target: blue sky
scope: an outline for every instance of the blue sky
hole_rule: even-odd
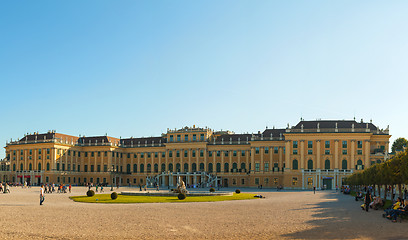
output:
[[[385,128],[389,125],[393,140],[397,137],[408,137],[408,131],[405,126],[408,64],[408,1],[119,1],[21,1],[0,1],[0,68],[1,96],[0,141],[3,147],[7,140],[23,137],[24,133],[54,129],[62,133],[77,135],[110,135],[116,137],[156,136],[170,128],[196,125],[218,129],[228,129],[238,133],[262,131],[267,127],[286,127],[287,123],[294,126],[302,116],[305,120],[324,119],[363,119]]]

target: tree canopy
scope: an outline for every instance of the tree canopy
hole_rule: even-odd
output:
[[[403,150],[404,145],[405,146],[408,146],[408,140],[404,138],[403,139],[402,137],[397,139],[393,142],[392,149],[391,148],[393,154],[394,153],[397,151]]]

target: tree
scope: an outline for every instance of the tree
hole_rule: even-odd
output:
[[[408,146],[408,140],[404,138],[399,138],[397,139],[393,142],[392,149],[391,149],[393,154],[394,153],[397,151],[403,150],[404,145],[405,146]]]

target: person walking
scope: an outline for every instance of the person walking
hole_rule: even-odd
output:
[[[365,196],[364,203],[365,201],[365,208],[366,212],[368,212],[369,206],[372,201],[372,197],[371,196],[370,191],[367,191],[366,195]]]
[[[69,184],[69,193],[71,193],[71,188],[72,188],[71,184]]]
[[[313,187],[314,195],[316,191],[316,187],[314,185]]]
[[[40,205],[43,205],[44,199],[45,201],[44,194],[44,186],[45,185],[41,184],[40,193]]]

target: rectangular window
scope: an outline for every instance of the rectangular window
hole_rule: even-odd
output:
[[[265,172],[269,172],[269,163],[267,162],[268,163],[264,163],[264,170]]]
[[[97,165],[97,172],[101,172],[101,165]]]
[[[293,186],[297,185],[298,181],[298,178],[297,177],[293,177],[292,180],[292,184]]]
[[[79,173],[81,170],[80,165],[78,165],[77,170]]]
[[[88,155],[88,152],[85,152],[85,157],[89,156]]]
[[[342,141],[342,148],[347,148],[347,141]]]
[[[169,157],[172,157],[172,151],[169,151]]]
[[[209,153],[209,157],[212,157],[212,151],[207,152]]]
[[[342,150],[342,154],[345,155],[347,155],[347,150]]]
[[[107,157],[107,151],[105,151],[104,154],[105,157]]]
[[[170,135],[170,140],[168,141],[173,142],[173,135]]]
[[[177,142],[180,142],[181,140],[181,135],[177,135]]]
[[[298,150],[293,150],[293,154],[296,155],[298,154]]]
[[[50,149],[47,149],[47,154],[50,154]]]
[[[204,151],[202,150],[200,150],[200,157],[203,157],[204,155]]]
[[[264,181],[266,185],[269,184],[269,178],[265,178]]]
[[[224,153],[226,158],[227,156],[228,158],[229,151],[225,151]]]
[[[185,135],[185,137],[184,141],[187,142],[188,140],[188,135]]]
[[[147,157],[150,158],[151,158],[151,153],[149,153],[151,152],[147,153]]]
[[[234,150],[233,152],[233,156],[237,156],[237,151]]]
[[[60,163],[57,163],[56,166],[58,172],[60,169]]]
[[[278,183],[278,178],[274,178],[273,182],[274,180],[274,185],[277,185]]]
[[[329,155],[330,154],[330,150],[325,150],[325,155]]]
[[[220,156],[220,151],[217,151],[217,156]]]
[[[99,150],[98,152],[98,157],[102,156],[101,155],[101,152]]]
[[[200,136],[200,140],[203,141],[204,141],[204,134],[201,134]]]
[[[245,150],[242,150],[241,152],[241,156],[245,156]]]
[[[293,141],[293,148],[298,148],[298,141]]]
[[[144,153],[141,153],[140,157],[141,155],[141,158],[144,158]]]
[[[313,148],[313,141],[308,141],[308,148]]]
[[[162,152],[162,158],[165,158],[165,152]]]
[[[357,146],[358,148],[362,148],[363,142],[361,141],[357,141]]]
[[[88,170],[88,165],[84,165],[84,172],[87,172]]]
[[[255,153],[258,154],[259,154],[259,147],[256,147],[255,149]]]
[[[308,150],[308,155],[312,155],[313,154],[313,150]]]
[[[176,152],[176,157],[180,157],[180,151],[178,149]]]
[[[258,172],[260,171],[260,164],[259,163],[255,163],[255,171]]]
[[[104,165],[104,172],[107,172],[108,171],[107,166],[108,165]]]
[[[278,147],[274,147],[274,153],[277,154],[278,152]]]
[[[269,147],[265,147],[264,149],[264,153],[267,154],[269,153]]]
[[[194,141],[198,140],[196,138],[196,134],[193,134],[193,141]]]
[[[31,156],[32,154],[32,150],[30,148],[29,153]]]
[[[188,152],[186,149],[184,152],[184,157],[188,157]],[[193,153],[192,156],[195,157],[195,152],[193,149]]]
[[[94,172],[94,165],[91,165],[90,168],[91,172]]]
[[[130,158],[130,153],[127,153],[127,158]]]
[[[362,155],[362,150],[357,150],[357,154],[360,155]]]
[[[325,141],[325,148],[330,148],[330,141]]]
[[[308,186],[312,187],[313,185],[313,178],[312,177],[308,177],[307,180],[307,182]]]
[[[154,154],[155,158],[158,158],[158,152],[155,152]]]
[[[41,155],[41,149],[39,149],[38,152],[39,155]],[[14,154],[15,156],[15,152],[14,150]]]
[[[255,184],[258,185],[259,185],[259,178],[255,178]]]

